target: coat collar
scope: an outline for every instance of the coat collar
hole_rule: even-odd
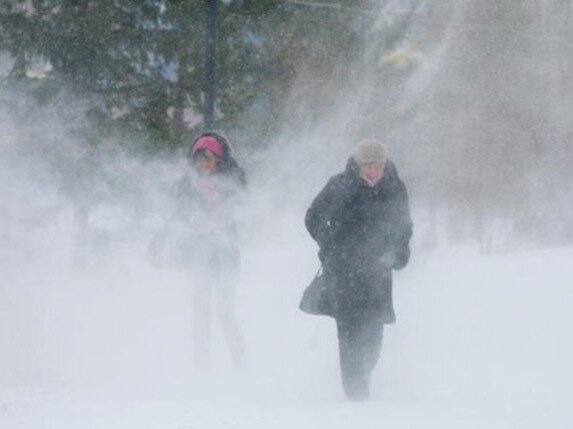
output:
[[[359,166],[352,156],[350,157],[347,162],[345,174],[349,180],[353,185],[361,187],[363,186],[374,190],[381,191],[389,189],[395,186],[399,180],[398,178],[397,171],[392,161],[387,160],[384,169],[384,174],[382,179],[375,186],[371,187],[360,177],[359,170]]]

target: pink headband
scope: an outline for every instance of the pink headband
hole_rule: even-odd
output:
[[[192,152],[194,153],[199,150],[205,149],[209,150],[219,157],[223,157],[223,149],[221,145],[217,140],[217,139],[211,136],[203,136],[197,140],[193,147]]]

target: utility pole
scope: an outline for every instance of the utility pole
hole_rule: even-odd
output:
[[[217,29],[218,22],[217,17],[218,12],[217,7],[217,0],[204,0],[206,19],[205,61],[204,99],[203,126],[205,130],[209,130],[213,127],[215,109],[216,89],[215,80],[216,82],[216,55]]]

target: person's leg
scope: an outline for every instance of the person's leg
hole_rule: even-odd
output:
[[[244,344],[242,332],[237,316],[235,306],[236,284],[233,279],[223,276],[216,292],[216,310],[219,322],[220,322],[225,340],[229,349],[233,362],[238,369],[244,365]]]
[[[222,262],[218,271],[218,275],[217,284],[215,288],[216,310],[218,319],[221,325],[225,340],[229,349],[234,365],[238,368],[243,367],[245,358],[244,341],[241,327],[237,316],[236,307],[236,294],[238,282],[238,261],[236,255],[228,255]]]
[[[193,355],[194,363],[197,369],[207,369],[211,363],[211,344],[212,290],[212,286],[209,281],[203,273],[195,273],[192,279],[193,298],[192,307],[192,324],[193,346]]]
[[[366,378],[369,386],[372,373],[379,359],[381,351],[383,339],[383,333],[384,325],[379,311],[372,310],[365,315],[362,333],[361,334],[360,347],[362,351],[363,361]]]
[[[360,337],[361,322],[359,317],[355,314],[347,313],[341,313],[336,317],[338,337],[340,365],[343,387],[346,397],[351,400],[363,400],[369,397],[368,385],[365,370],[362,359],[361,346],[359,341]]]
[[[336,320],[337,325],[339,345],[340,363],[343,387],[347,398],[353,400],[363,400],[369,398],[369,386],[371,374],[378,360],[381,350],[383,326],[378,315],[372,311],[357,311],[340,313]]]

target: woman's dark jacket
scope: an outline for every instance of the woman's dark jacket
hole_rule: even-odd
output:
[[[384,323],[391,323],[395,321],[392,299],[392,269],[404,268],[410,258],[409,241],[412,235],[412,226],[406,189],[392,161],[387,161],[382,180],[372,187],[359,176],[359,167],[352,157],[345,171],[331,178],[327,184],[314,200],[307,212],[305,220],[307,229],[320,248],[319,253],[326,274],[332,276],[337,298],[337,306],[340,311],[359,311],[370,308],[381,309]]]
[[[219,163],[218,170],[208,177],[199,175],[193,170],[179,183],[177,194],[177,222],[187,227],[189,231],[188,240],[192,245],[193,249],[192,253],[196,255],[195,259],[207,261],[209,264],[230,263],[234,265],[238,264],[238,239],[234,212],[240,201],[246,185],[245,175],[243,171],[228,153]]]

